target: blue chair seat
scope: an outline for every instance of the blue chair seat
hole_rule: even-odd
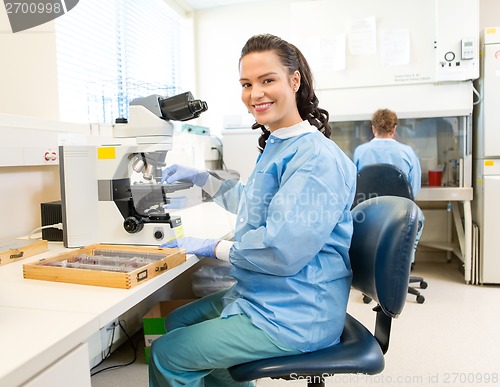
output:
[[[230,372],[233,379],[240,382],[265,377],[287,379],[293,379],[297,377],[319,376],[348,373],[376,374],[381,372],[385,366],[384,355],[379,344],[373,335],[358,321],[347,313],[344,329],[339,344],[318,351],[297,355],[265,359],[232,367]]]

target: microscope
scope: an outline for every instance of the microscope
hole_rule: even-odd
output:
[[[184,182],[177,182],[173,184],[161,183],[162,170],[165,166],[167,152],[172,149],[173,127],[171,121],[186,121],[197,117],[208,108],[206,102],[194,99],[190,91],[176,96],[166,98],[158,95],[153,95],[135,99],[129,104],[129,119],[117,119],[112,128],[112,138],[106,139],[96,136],[92,140],[98,144],[72,145],[59,146],[63,230],[63,242],[65,247],[80,247],[97,243],[147,245],[160,245],[172,239],[184,236],[180,217],[170,215],[169,209],[176,207],[172,193],[192,187],[192,183]]]

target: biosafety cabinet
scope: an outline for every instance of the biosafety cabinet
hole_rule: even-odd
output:
[[[455,256],[459,258],[466,283],[471,283],[473,278],[473,231],[471,206],[473,197],[472,178],[472,141],[473,135],[472,116],[473,94],[471,81],[453,84],[398,86],[399,90],[391,94],[400,96],[407,92],[408,98],[391,101],[385,98],[377,98],[373,94],[373,107],[366,110],[366,114],[349,117],[340,117],[334,114],[330,122],[332,130],[331,137],[348,156],[352,159],[355,148],[360,144],[370,141],[373,137],[370,120],[372,112],[379,108],[389,108],[398,114],[397,140],[412,147],[419,158],[422,170],[422,189],[415,199],[423,210],[426,218],[424,230],[419,246],[447,251],[448,261]],[[428,179],[429,171],[439,170],[442,175],[440,184],[431,186]],[[439,106],[443,99],[454,102],[447,106]],[[421,99],[413,97],[419,94]],[[422,110],[415,110],[418,105]]]
[[[470,157],[467,141],[471,134],[470,125],[470,116],[442,116],[438,117],[412,118],[399,118],[395,139],[412,147],[419,158],[422,171],[422,185],[425,193],[425,188],[429,187],[428,172],[438,170],[441,174],[441,182],[439,186],[451,188],[470,187],[471,182]],[[331,122],[332,130],[331,138],[341,147],[352,160],[354,151],[357,146],[369,141],[373,138],[370,120],[357,120],[355,121]]]

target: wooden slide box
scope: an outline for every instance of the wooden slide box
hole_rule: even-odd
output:
[[[15,262],[28,257],[42,253],[48,250],[48,242],[45,240],[26,240],[19,239],[13,240],[0,241],[0,266],[10,263]]]
[[[23,278],[60,282],[128,289],[163,273],[168,270],[181,264],[186,261],[186,255],[184,250],[168,248],[160,248],[136,246],[113,245],[95,244],[34,262],[23,265]],[[108,270],[54,266],[50,265],[61,265],[74,260],[76,256],[83,254],[90,256],[99,256],[101,250],[109,250],[116,254],[144,256],[151,254],[159,259],[127,272],[119,272]]]

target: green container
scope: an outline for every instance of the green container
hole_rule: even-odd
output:
[[[194,301],[193,299],[186,299],[180,300],[163,301],[153,306],[143,318],[143,326],[145,345],[145,359],[147,365],[148,363],[149,355],[152,342],[159,337],[166,333],[165,326],[165,319],[171,312],[179,307]]]

